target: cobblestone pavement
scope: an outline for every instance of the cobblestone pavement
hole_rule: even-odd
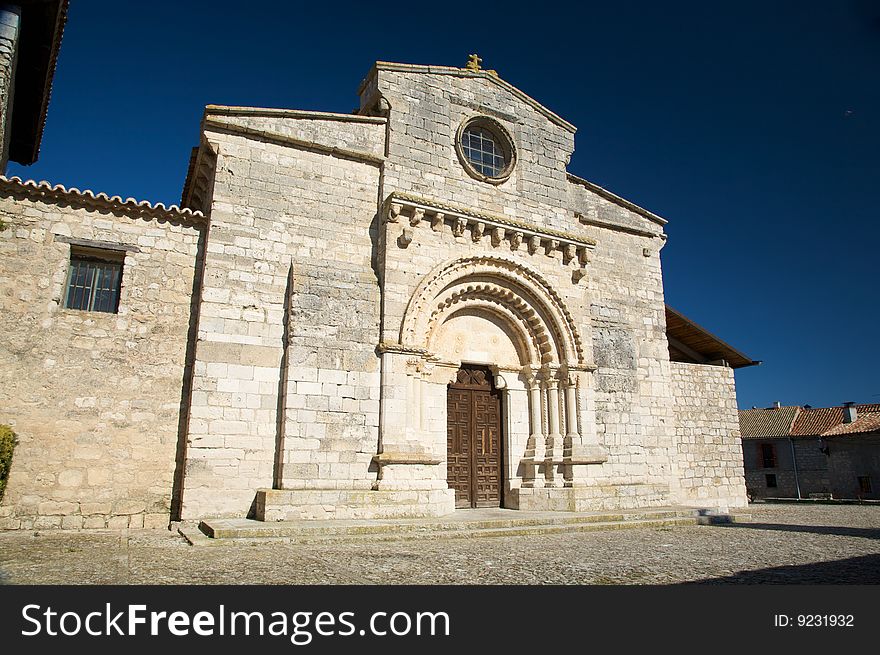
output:
[[[829,506],[755,505],[750,508],[752,523],[717,526],[694,526],[493,538],[303,545],[276,543],[191,547],[178,534],[164,531],[96,532],[0,532],[0,582],[8,584],[232,584],[662,584],[686,582],[735,583],[880,583],[880,506]]]

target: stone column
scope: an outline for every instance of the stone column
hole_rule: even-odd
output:
[[[549,433],[547,438],[545,468],[545,476],[548,486],[557,486],[556,481],[555,469],[556,463],[561,461],[563,445],[560,430],[560,401],[558,381],[555,376],[555,372],[551,371],[547,377],[548,429]]]
[[[535,474],[537,466],[544,457],[545,451],[545,440],[542,423],[542,393],[540,380],[529,371],[527,380],[529,401],[529,420],[530,432],[525,457],[533,461],[529,471],[524,476],[524,486],[544,487],[544,480]]]
[[[569,448],[574,444],[580,442],[580,436],[578,432],[577,417],[577,390],[576,381],[573,377],[566,380],[565,393],[566,440],[566,447]]]

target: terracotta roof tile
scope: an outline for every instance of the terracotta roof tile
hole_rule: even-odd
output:
[[[788,406],[779,408],[739,410],[740,431],[743,438],[788,437],[792,424],[801,408],[797,406]]]
[[[855,422],[849,423],[841,423],[826,431],[822,436],[834,436],[858,434],[880,431],[880,411],[859,413]]]
[[[123,199],[119,196],[109,196],[102,192],[96,193],[88,189],[81,191],[75,187],[67,188],[60,184],[52,185],[45,181],[36,182],[32,180],[24,181],[16,176],[10,178],[0,175],[0,194],[21,194],[29,198],[47,202],[62,200],[66,202],[74,202],[86,207],[116,209],[129,212],[157,217],[176,217],[182,220],[205,223],[207,219],[201,211],[194,211],[188,208],[181,208],[176,205],[166,206],[160,202],[154,204],[148,201],[138,201],[132,198]]]
[[[806,408],[801,411],[795,421],[791,431],[791,436],[817,436],[825,433],[836,426],[843,424],[843,407],[837,406],[824,408]],[[855,406],[859,414],[871,412],[880,412],[880,404],[864,404]]]

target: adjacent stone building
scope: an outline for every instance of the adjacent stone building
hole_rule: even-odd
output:
[[[5,281],[0,296],[0,421],[13,425],[21,440],[0,515],[4,527],[153,525],[208,516],[252,516],[262,520],[435,516],[470,507],[580,511],[684,504],[725,509],[746,504],[732,368],[755,363],[675,312],[678,337],[668,338],[660,259],[665,220],[566,170],[574,145],[575,127],[472,59],[465,68],[376,62],[360,86],[360,107],[353,115],[208,105],[184,186],[181,209],[3,178],[0,183],[0,274]]]
[[[880,404],[862,404],[848,403],[843,406],[818,408],[794,406],[783,407],[778,404],[769,408],[753,408],[739,412],[747,490],[751,498],[787,498],[880,499]]]

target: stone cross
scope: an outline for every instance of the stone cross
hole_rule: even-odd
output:
[[[466,65],[466,69],[476,71],[480,71],[480,65],[483,60],[476,54],[470,54]]]

